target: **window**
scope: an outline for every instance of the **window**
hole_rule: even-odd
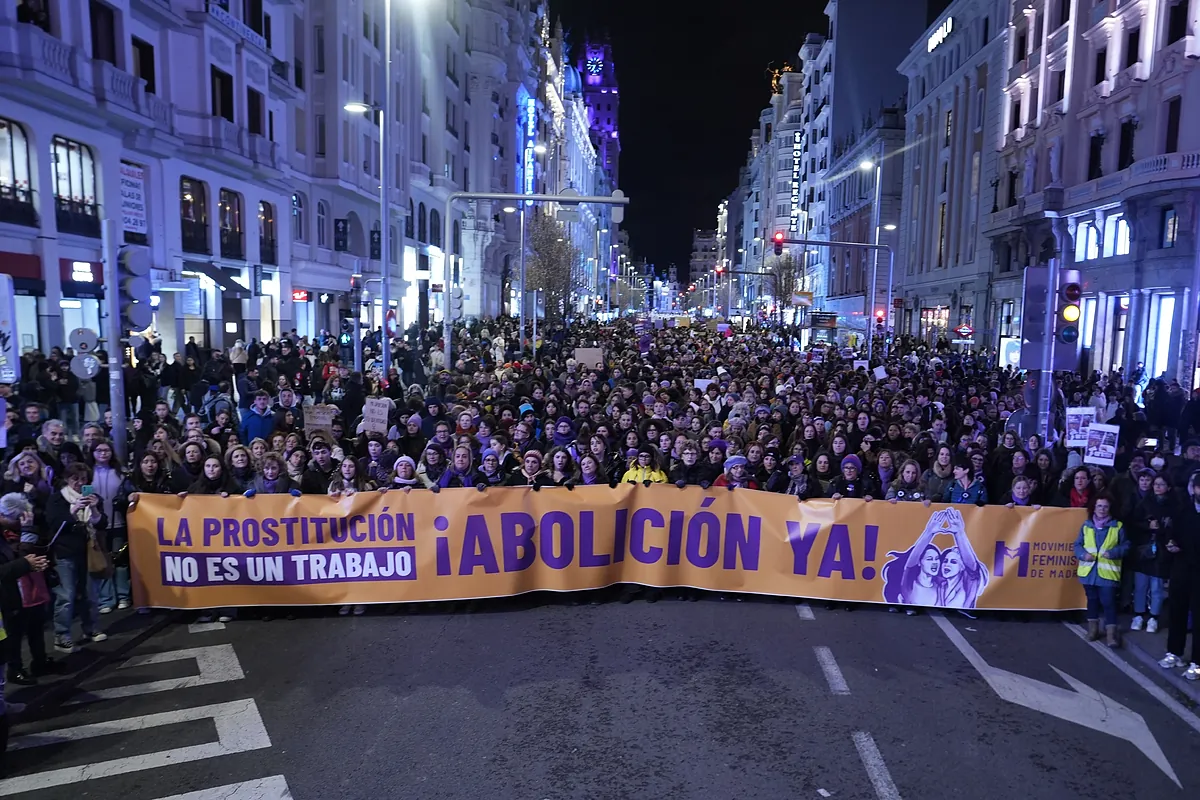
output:
[[[223,118],[231,122],[235,122],[234,109],[234,83],[231,75],[213,66],[211,70],[211,101],[212,115]]]
[[[247,105],[248,127],[250,134],[262,136],[265,132],[264,123],[264,114],[265,106],[263,94],[253,89],[247,89]]]
[[[1021,105],[1019,100],[1015,100],[1012,104],[1011,110],[1010,131],[1015,131],[1021,126]]]
[[[946,202],[939,205],[938,219],[937,258],[937,266],[940,268],[945,266],[946,224]]]
[[[264,38],[267,50],[273,49],[273,42],[271,20],[270,15],[263,13],[263,27],[262,34]]]
[[[221,258],[240,260],[244,258],[244,250],[242,238],[242,199],[240,194],[227,189],[221,189],[219,193],[218,214]]]
[[[277,256],[277,237],[273,205],[264,201],[259,202],[259,231],[260,259],[262,263],[274,265],[278,263]]]
[[[1133,28],[1127,32],[1125,43],[1125,57],[1124,64],[1125,68],[1131,67],[1140,61],[1140,28]]]
[[[1058,24],[1060,27],[1068,22],[1071,16],[1071,7],[1073,3],[1073,0],[1059,0],[1059,13]]]
[[[953,110],[947,110],[945,114],[945,126],[944,145],[948,147],[951,143],[953,118]]]
[[[426,209],[424,203],[418,205],[417,226],[417,235],[418,241],[424,243],[428,241],[427,232],[427,228]]]
[[[314,72],[322,75],[325,71],[325,29],[323,25],[318,25],[314,27],[313,37],[314,45],[313,59],[314,57]]]
[[[462,248],[461,229],[459,221],[455,220],[452,224],[452,252],[456,254],[462,254]]]
[[[389,227],[389,260],[391,264],[399,264],[399,252],[401,245],[397,240],[397,228],[394,224]]]
[[[96,200],[95,167],[91,149],[84,145],[55,135],[52,142],[52,148],[55,185],[54,189],[60,215],[65,211],[70,214],[93,216],[97,222],[96,228],[98,236],[98,208]]]
[[[982,44],[985,45],[990,41],[990,19],[985,16],[983,20],[982,31]]]
[[[292,198],[292,239],[298,242],[307,242],[307,235],[305,213],[305,200],[303,195],[299,193],[293,193]]]
[[[188,252],[209,253],[208,239],[207,192],[203,182],[184,175],[180,180],[180,207],[182,239],[182,249]]]
[[[49,0],[17,0],[16,9],[18,22],[35,25],[47,33],[53,34],[50,18]]]
[[[98,0],[90,0],[89,7],[89,18],[90,22],[92,55],[93,59],[117,65],[117,53],[115,29],[115,14],[113,8]]]
[[[156,77],[155,72],[154,49],[150,44],[136,37],[132,37],[132,50],[133,58],[132,71],[134,76],[145,81],[145,92],[152,94],[156,93]]]
[[[1093,84],[1101,84],[1107,77],[1107,48],[1101,48],[1095,53],[1094,68],[1094,75]]]
[[[243,5],[243,22],[249,26],[253,31],[261,35],[264,33],[263,7],[263,0],[244,0]]]
[[[1174,318],[1176,299],[1174,295],[1155,295],[1152,300],[1151,321],[1149,330],[1154,332],[1152,343],[1153,350],[1146,366],[1150,368],[1148,374],[1152,376],[1159,376],[1168,370],[1171,345],[1175,332]]]
[[[1007,203],[1006,207],[1012,207],[1016,205],[1018,198],[1018,181],[1019,175],[1016,170],[1009,170],[1007,177],[1007,192],[1006,190]]]
[[[1023,28],[1017,34],[1014,43],[1013,61],[1014,65],[1020,62],[1026,58],[1028,42],[1028,33],[1027,29]]]
[[[317,202],[316,219],[316,228],[317,246],[323,248],[328,247],[327,231],[328,217],[327,204],[323,201]]]
[[[441,219],[440,214],[435,208],[429,212],[429,241],[432,246],[441,247],[443,242]]]
[[[1172,44],[1184,38],[1188,33],[1188,16],[1189,0],[1176,0],[1168,7],[1167,28],[1167,44]]]
[[[1055,101],[1056,103],[1062,101],[1065,97],[1066,72],[1063,70],[1054,73]]]
[[[9,120],[0,118],[0,220],[29,226],[38,226],[38,221],[32,191],[28,140],[22,127]]]
[[[1164,153],[1174,153],[1178,151],[1180,123],[1181,117],[1181,97],[1177,96],[1167,101],[1165,132]]]
[[[1129,255],[1131,251],[1131,230],[1129,222],[1122,216],[1117,219],[1115,230],[1115,255],[1120,256]]]
[[[1177,239],[1178,229],[1178,216],[1176,210],[1172,207],[1163,208],[1161,222],[1162,233],[1161,238],[1161,247],[1165,249],[1174,247]]]
[[[1102,134],[1094,133],[1089,137],[1089,147],[1087,171],[1087,180],[1095,180],[1103,176],[1102,167],[1103,146],[1105,138]]]
[[[369,16],[365,11],[363,14],[363,37],[370,40],[371,34],[371,24]]]
[[[1134,163],[1134,147],[1136,124],[1133,120],[1128,119],[1121,122],[1119,133],[1118,150],[1118,161],[1117,170],[1125,170]]]
[[[1099,232],[1092,221],[1084,221],[1079,223],[1075,236],[1075,260],[1079,262],[1096,259],[1100,257]]]

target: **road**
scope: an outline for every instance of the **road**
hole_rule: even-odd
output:
[[[569,605],[524,599],[488,605],[473,613],[424,612],[171,627],[134,650],[127,662],[92,679],[75,701],[14,729],[9,778],[0,782],[0,795],[45,800],[92,798],[207,800],[362,798],[565,800],[569,798],[847,798],[858,799],[1195,797],[1200,790],[1200,721],[1127,666],[1124,671],[1060,622],[899,615],[873,608],[848,610],[758,600]]]

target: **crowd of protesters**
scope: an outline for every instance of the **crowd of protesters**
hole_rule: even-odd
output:
[[[1129,607],[1133,629],[1170,627],[1164,668],[1185,667],[1188,679],[1200,679],[1200,667],[1182,660],[1190,617],[1200,611],[1200,393],[1185,402],[1178,382],[1122,373],[1059,376],[1055,391],[1056,429],[1066,407],[1093,405],[1098,419],[1122,426],[1114,468],[1086,465],[1058,434],[1039,436],[1021,375],[986,357],[900,339],[887,359],[854,370],[850,353],[794,346],[793,331],[773,327],[721,332],[702,322],[687,327],[650,323],[640,335],[625,321],[549,326],[533,355],[519,350],[514,320],[504,318],[455,327],[454,364],[445,365],[439,328],[411,329],[395,342],[390,375],[381,375],[378,331],[366,340],[362,373],[348,367],[349,352],[332,334],[236,344],[228,350],[203,351],[192,342],[169,358],[148,342],[125,372],[129,463],[120,463],[111,437],[107,382],[78,381],[66,367],[68,352],[25,356],[21,384],[0,387],[8,409],[6,466],[0,493],[0,608],[9,637],[7,678],[28,684],[55,667],[44,643],[45,627],[53,624],[53,649],[64,654],[103,638],[102,617],[131,604],[126,513],[143,493],[221,495],[283,493],[340,496],[365,491],[514,486],[557,487],[628,482],[726,487],[782,493],[798,498],[859,498],[867,501],[1076,507],[1089,513],[1075,546],[1088,603],[1089,637],[1117,645],[1117,610]],[[363,432],[363,405],[373,396],[391,399],[387,432]],[[317,429],[305,419],[315,403],[338,408],[330,427]],[[576,363],[575,348],[598,348],[606,354],[603,363]],[[233,619],[233,609],[219,609],[201,619]],[[364,606],[342,606],[340,614],[362,614]]]

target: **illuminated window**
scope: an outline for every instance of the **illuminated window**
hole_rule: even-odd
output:
[[[1169,207],[1164,209],[1162,213],[1162,233],[1161,248],[1174,248],[1178,230],[1178,218],[1177,213],[1173,207]]]
[[[1080,223],[1076,231],[1075,239],[1076,247],[1076,261],[1083,261],[1095,259],[1100,257],[1100,249],[1099,232],[1093,222],[1088,221]]]
[[[1129,222],[1122,217],[1117,220],[1116,227],[1116,232],[1115,255],[1120,256],[1129,254],[1131,249],[1131,234]]]

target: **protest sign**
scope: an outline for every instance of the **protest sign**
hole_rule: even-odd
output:
[[[386,435],[389,429],[388,420],[389,413],[393,403],[386,398],[369,398],[364,402],[363,417],[363,431],[369,433],[380,433]]]
[[[702,379],[698,378],[693,380],[694,387],[702,392],[706,391],[709,385],[715,382],[714,379]]]
[[[1084,463],[1106,466],[1114,466],[1118,440],[1120,430],[1119,426],[1094,423],[1087,428],[1087,437],[1084,455]]]
[[[314,405],[304,409],[304,428],[310,439],[315,433],[323,436],[332,443],[332,422],[339,412],[338,407],[331,405]]]
[[[869,360],[853,360],[852,367],[854,371],[861,369],[865,371],[869,368]]]
[[[575,348],[574,354],[574,358],[577,364],[580,368],[591,369],[602,368],[604,365],[604,352],[602,348]]]
[[[1086,447],[1088,440],[1088,428],[1096,422],[1096,408],[1091,406],[1084,407],[1069,407],[1066,411],[1066,429],[1065,442],[1067,447]]]
[[[874,376],[877,381],[884,381],[888,379],[888,373],[886,367],[881,365],[874,368],[873,372]]]
[[[623,485],[534,491],[525,488],[447,489],[440,492],[362,492],[349,497],[266,495],[223,498],[144,494],[129,517],[136,606],[183,608],[409,602],[510,596],[530,591],[574,591],[627,583],[850,601],[986,609],[1062,610],[1082,608],[1085,598],[1077,578],[1073,542],[1086,514],[1082,509],[979,507],[821,499],[800,503],[790,496],[756,491]],[[931,552],[938,560],[931,571],[926,563]]]

